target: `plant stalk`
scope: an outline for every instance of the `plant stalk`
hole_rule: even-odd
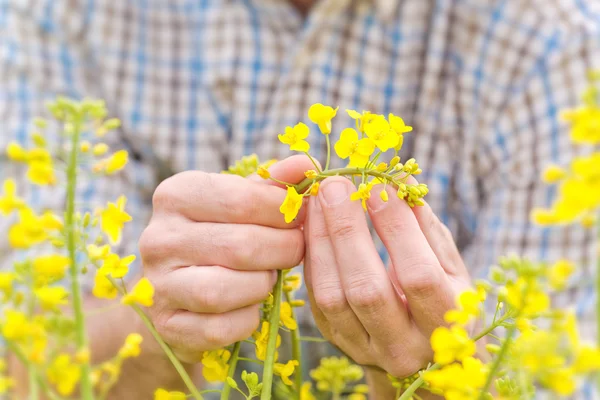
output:
[[[298,365],[295,370],[294,376],[295,396],[295,400],[300,400],[300,394],[303,381],[302,372],[302,366],[301,345],[299,327],[298,327],[290,332],[291,337],[292,353],[292,359],[296,360],[298,361]],[[285,295],[287,302],[291,304],[292,296],[290,292],[286,292]],[[295,312],[292,306],[291,309],[291,317],[296,320]]]
[[[228,377],[234,379],[235,372],[238,360],[239,360],[239,355],[241,344],[241,342],[236,342],[234,345],[230,362],[228,373]],[[223,389],[221,392],[220,400],[225,400],[229,399],[229,396],[231,391],[231,387],[226,380],[224,384]]]
[[[279,270],[277,272],[277,281],[273,292],[274,302],[269,321],[269,335],[263,371],[262,381],[263,385],[260,400],[271,400],[271,395],[272,391],[277,337],[279,329],[281,300],[283,283],[283,271]]]

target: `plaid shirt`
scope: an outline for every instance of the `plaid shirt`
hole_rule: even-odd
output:
[[[121,118],[124,127],[108,138],[112,148],[128,148],[133,159],[124,173],[109,180],[82,182],[80,194],[85,203],[101,204],[125,193],[134,222],[126,230],[123,252],[136,252],[137,240],[151,213],[151,195],[158,182],[171,173],[189,169],[220,171],[244,155],[255,152],[263,159],[287,157],[288,151],[276,138],[286,126],[307,119],[306,110],[314,102],[401,116],[415,129],[407,136],[402,155],[415,157],[425,171],[419,180],[431,186],[427,201],[453,232],[474,277],[481,277],[500,255],[514,253],[536,259],[556,260],[565,256],[581,265],[573,281],[582,282],[557,299],[559,303],[576,305],[587,337],[594,333],[592,288],[595,253],[593,235],[578,228],[542,228],[529,223],[531,207],[550,205],[554,191],[538,181],[540,172],[550,162],[566,163],[576,152],[557,116],[561,109],[576,105],[586,82],[586,70],[600,67],[600,6],[594,0],[319,0],[305,19],[285,0],[29,0],[0,0],[0,149],[11,140],[24,142],[34,116],[45,115],[44,103],[58,94],[106,99],[111,115]],[[51,194],[33,189],[25,195],[37,205],[59,206],[63,200],[60,189]],[[309,137],[314,154],[323,160],[324,140],[319,133]],[[353,124],[343,111],[334,123],[334,130]],[[15,170],[2,159],[0,175],[15,174]],[[0,242],[0,255],[8,255],[4,240]],[[0,231],[5,230],[9,222],[1,220]],[[376,237],[383,258],[387,252]]]

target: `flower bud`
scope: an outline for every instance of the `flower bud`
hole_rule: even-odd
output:
[[[386,190],[382,190],[380,193],[380,197],[383,202],[388,202],[389,199],[388,194]]]
[[[381,163],[377,165],[376,170],[382,172],[387,170],[388,166],[385,162],[381,162]]]
[[[392,158],[390,162],[390,167],[395,167],[400,161],[400,157],[398,156],[396,156]]]
[[[257,173],[260,177],[264,179],[268,179],[270,178],[270,174],[268,170],[266,168],[262,167],[258,167]]]
[[[91,147],[91,145],[89,141],[82,141],[80,147],[81,152],[86,153],[90,151]]]
[[[92,150],[94,156],[99,156],[103,155],[108,152],[109,148],[107,144],[103,143],[99,143],[95,145],[94,146]]]
[[[318,172],[314,170],[309,170],[304,173],[304,175],[309,179],[314,179],[318,177]]]
[[[318,193],[318,192],[320,185],[318,182],[315,182],[311,187],[310,191],[310,195],[312,196],[316,196]]]

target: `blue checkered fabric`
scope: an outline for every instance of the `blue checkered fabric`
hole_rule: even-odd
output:
[[[414,128],[401,155],[415,157],[425,172],[419,179],[431,186],[428,202],[452,231],[475,278],[483,275],[499,256],[513,253],[536,259],[554,260],[565,257],[580,264],[574,286],[555,301],[576,306],[587,336],[593,335],[593,264],[595,253],[593,235],[578,228],[542,228],[529,223],[531,207],[550,205],[554,190],[538,182],[540,171],[551,162],[565,162],[583,150],[574,147],[558,117],[559,110],[576,105],[586,84],[586,70],[600,67],[600,2],[589,0],[320,0],[304,18],[290,3],[280,0],[69,0],[0,0],[0,149],[13,139],[25,144],[33,116],[47,115],[43,104],[58,95],[105,98],[112,115],[121,118],[124,127],[107,139],[113,148],[127,148],[134,158],[123,174],[105,181],[83,181],[79,192],[84,204],[101,204],[125,193],[134,222],[126,230],[121,251],[135,253],[137,240],[151,213],[151,195],[159,180],[172,173],[189,169],[220,171],[244,155],[255,152],[263,159],[287,157],[286,146],[278,144],[277,135],[288,125],[307,120],[306,109],[314,102],[401,116]],[[63,200],[60,188],[52,193],[21,187],[29,201],[41,206],[59,207]],[[323,159],[324,139],[316,133],[310,137],[313,154]],[[0,177],[23,174],[1,159]],[[0,263],[7,264],[11,256],[5,241],[0,241]],[[334,124],[334,131],[353,123],[343,112]],[[11,221],[1,220],[0,232],[4,232]],[[58,134],[50,132],[50,141],[59,142]],[[383,258],[387,252],[376,237]]]

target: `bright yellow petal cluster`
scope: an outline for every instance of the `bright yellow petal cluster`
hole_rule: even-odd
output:
[[[290,146],[290,150],[294,151],[307,152],[310,148],[310,144],[305,140],[308,136],[310,132],[308,126],[303,123],[299,123],[293,127],[286,127],[284,134],[279,134],[278,137],[281,143],[286,144]]]
[[[111,175],[123,169],[127,165],[129,157],[127,150],[119,150],[107,158],[102,160],[95,164],[93,168],[94,172],[102,172],[108,175]],[[94,147],[94,153],[98,156],[96,149]]]
[[[575,143],[584,144],[600,144],[600,108],[595,105],[587,105],[576,109],[567,111],[562,114],[563,119],[571,124],[571,138]]]
[[[326,135],[331,133],[332,125],[332,120],[336,115],[339,107],[335,108],[318,103],[311,106],[308,111],[308,116],[310,120],[314,123],[318,125],[321,132]]]
[[[269,329],[270,325],[268,321],[263,321],[261,325],[261,330],[254,332],[252,336],[255,340],[255,350],[257,359],[264,361],[266,357],[267,346],[269,337]],[[281,338],[278,334],[276,341],[276,348],[280,348],[279,347],[281,343]],[[277,355],[276,353],[275,359],[277,359]]]
[[[459,326],[452,326],[451,328],[443,327],[436,328],[432,334],[430,339],[432,348],[434,352],[434,358],[435,362],[444,365],[457,361],[461,361],[475,354],[476,348],[474,341],[469,336],[465,329]]]
[[[11,272],[0,272],[0,291],[3,292],[5,299],[9,298],[11,296],[13,289],[13,285],[17,277],[15,273]]]
[[[110,275],[117,280],[126,276],[129,270],[129,265],[136,259],[136,255],[131,255],[121,259],[118,255],[111,253],[105,257],[103,263],[102,268],[105,274]]]
[[[154,400],[185,400],[187,397],[185,393],[178,391],[168,391],[164,389],[160,388],[155,391],[154,396]]]
[[[282,324],[287,328],[291,330],[294,330],[298,328],[297,323],[292,314],[292,308],[289,302],[282,302],[280,308],[280,319]]]
[[[17,142],[11,142],[7,148],[7,154],[9,158],[14,161],[26,163],[28,166],[27,177],[32,183],[43,186],[48,185],[53,185],[56,181],[52,157],[47,149],[43,147],[36,147],[30,150],[25,150]]]
[[[303,195],[299,194],[294,187],[288,186],[287,190],[287,194],[280,208],[280,211],[284,216],[286,224],[292,222],[297,216],[302,206],[303,202]]]
[[[218,349],[220,350],[207,351],[203,353],[202,362],[201,360],[203,366],[202,373],[205,379],[209,382],[223,382],[226,380],[229,368],[228,362],[232,354],[228,350],[222,349]]]
[[[132,333],[127,336],[124,344],[118,352],[118,356],[123,359],[136,357],[140,355],[141,351],[140,345],[143,341],[143,337],[137,333]]]
[[[367,211],[366,201],[370,198],[371,194],[371,190],[374,184],[374,183],[371,182],[366,184],[365,183],[361,183],[358,188],[358,190],[350,195],[350,198],[352,201],[361,200],[363,209]]]
[[[132,217],[124,211],[127,200],[125,196],[120,196],[115,203],[109,202],[106,208],[102,210],[100,214],[101,220],[101,229],[108,237],[113,244],[118,243],[121,239],[122,231],[125,223],[131,221]]]
[[[94,286],[92,292],[95,297],[105,299],[113,299],[117,297],[118,291],[111,281],[109,280],[105,271],[100,269],[95,273]]]
[[[565,288],[569,278],[575,270],[575,267],[573,263],[567,260],[559,260],[554,264],[549,267],[547,271],[547,277],[550,285],[553,289],[557,290],[561,290]]]
[[[445,315],[446,322],[464,325],[473,319],[480,316],[482,304],[485,300],[487,294],[483,291],[468,290],[463,292],[458,296],[457,301],[458,308],[454,310],[449,310]]]
[[[547,310],[550,305],[550,299],[536,280],[523,277],[519,277],[516,281],[507,283],[506,286],[506,301],[513,307],[518,310],[520,315],[524,317],[537,315]]]
[[[472,400],[477,399],[481,390],[484,386],[487,378],[488,368],[478,359],[471,357],[465,357],[461,363],[454,363],[447,365],[440,369],[435,371],[426,371],[423,375],[424,380],[428,383],[433,393],[443,395],[445,399],[452,400]]]
[[[16,195],[16,185],[13,179],[6,179],[3,184],[3,194],[0,198],[0,214],[7,215],[24,207],[25,205],[24,201]]]
[[[282,381],[287,385],[292,385],[293,383],[289,378],[294,372],[295,368],[300,363],[296,360],[291,360],[286,363],[287,364],[277,363],[274,364],[274,373],[282,378]]]
[[[58,254],[52,254],[36,257],[33,261],[33,266],[35,274],[36,285],[40,286],[60,280],[64,278],[67,269],[71,262],[69,257]]]
[[[138,304],[147,307],[153,306],[153,299],[155,290],[152,284],[148,279],[144,277],[139,280],[129,293],[124,296],[121,303],[128,305]]]
[[[398,145],[400,137],[392,128],[387,120],[383,116],[377,115],[367,123],[364,128],[367,137],[372,140],[379,149],[384,152]]]
[[[59,306],[67,304],[67,300],[68,294],[67,290],[63,287],[59,286],[55,287],[44,286],[34,290],[34,294],[39,301],[41,306],[44,310],[53,311],[59,311]]]
[[[9,242],[12,248],[21,248],[26,249],[43,242],[47,240],[50,232],[61,229],[63,225],[61,220],[49,211],[46,212],[40,216],[36,214],[29,208],[24,208],[19,211],[19,221],[9,229]]]
[[[357,130],[351,128],[347,128],[342,131],[339,139],[334,146],[334,148],[338,156],[342,159],[349,158],[349,167],[365,167],[369,160],[375,149],[375,144],[371,139],[367,138],[359,139]]]
[[[56,386],[57,390],[61,395],[66,396],[72,394],[81,376],[80,366],[72,362],[70,355],[62,353],[55,358],[47,370],[48,381]]]

